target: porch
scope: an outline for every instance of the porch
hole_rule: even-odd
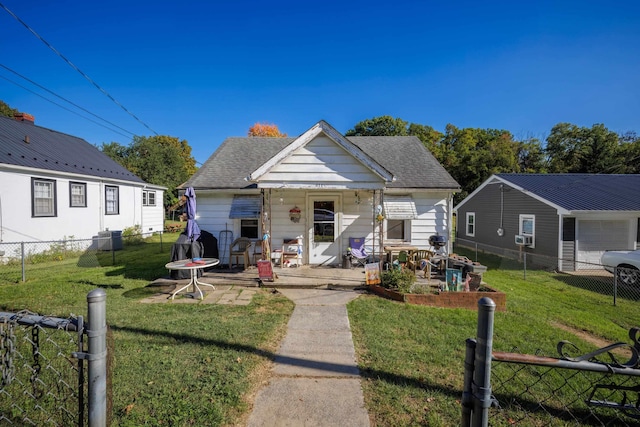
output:
[[[253,265],[245,270],[238,268],[231,269],[225,268],[214,268],[204,272],[203,276],[197,279],[201,282],[211,284],[215,286],[231,285],[249,287],[280,288],[321,288],[344,289],[355,289],[365,286],[365,279],[364,268],[360,267],[345,268],[329,266],[311,266],[305,265],[298,267],[273,267],[273,271],[277,277],[274,281],[259,280],[258,269]],[[189,282],[187,278],[178,280],[166,276],[155,281],[153,285],[178,285]],[[438,279],[432,278],[430,282],[419,271],[416,275],[417,283],[429,283],[435,285],[439,283]]]

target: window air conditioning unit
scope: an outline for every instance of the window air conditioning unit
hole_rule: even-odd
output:
[[[526,235],[515,235],[515,244],[517,245],[524,246],[528,246],[532,245],[533,241],[532,240],[532,236]]]

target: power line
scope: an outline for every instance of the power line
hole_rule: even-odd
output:
[[[133,136],[135,136],[135,133],[129,131],[103,118],[80,106],[45,87],[32,80],[12,69],[0,63],[0,67],[4,68],[12,73],[34,85],[44,90],[62,100],[87,113],[123,131],[128,133]],[[7,80],[15,84],[15,83],[10,80],[6,79]]]
[[[2,3],[0,3],[0,6],[15,19],[20,23],[62,59],[88,81],[92,84],[113,102],[121,108],[127,113],[157,136],[159,134],[151,128],[144,122],[131,112],[114,98],[104,89],[83,72],[49,43],[27,24]]]
[[[70,109],[35,92],[24,86],[23,86],[16,82],[12,80],[0,75],[0,79],[1,78],[29,92],[57,106],[63,109],[79,116],[89,121],[125,137],[129,137],[129,135],[119,132],[104,125],[103,124],[82,115],[77,112]]]

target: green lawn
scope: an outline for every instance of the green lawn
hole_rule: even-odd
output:
[[[86,294],[99,286],[107,291],[107,319],[114,340],[112,389],[113,403],[111,414],[113,426],[169,425],[174,426],[215,426],[244,425],[253,394],[268,373],[268,364],[284,334],[294,304],[278,294],[259,292],[248,306],[174,304],[140,304],[140,299],[155,291],[147,286],[155,279],[167,274],[164,265],[168,260],[172,234],[165,234],[162,249],[157,236],[141,245],[129,246],[115,253],[115,265],[111,253],[87,253],[75,258],[29,265],[26,283],[0,283],[0,311],[26,310],[66,318],[72,313],[86,315]],[[459,425],[465,339],[476,336],[477,312],[468,310],[431,308],[394,302],[370,295],[364,295],[348,305],[351,325],[361,370],[366,403],[375,426]],[[483,279],[491,286],[507,293],[507,311],[495,314],[494,350],[509,351],[516,347],[528,353],[540,348],[550,355],[559,340],[570,340],[586,351],[595,346],[558,327],[564,325],[609,341],[628,341],[627,333],[631,326],[640,326],[640,308],[637,301],[620,299],[614,308],[610,297],[576,287],[560,280],[552,273],[530,273],[525,282],[519,270],[510,270],[506,265],[496,268],[498,259],[479,259],[490,267]]]
[[[465,340],[476,336],[477,312],[461,309],[443,309],[408,305],[367,295],[352,301],[348,307],[352,331],[364,379],[365,399],[371,415],[378,425],[417,425],[444,426],[459,425],[461,414],[460,402],[463,383]],[[530,272],[524,282],[521,270],[491,269],[499,260],[492,257],[478,260],[490,266],[483,279],[491,286],[507,294],[507,312],[495,312],[494,350],[510,352],[517,348],[519,352],[532,354],[541,349],[545,355],[556,356],[556,344],[562,340],[569,340],[586,353],[598,347],[559,327],[563,325],[583,332],[590,337],[612,342],[620,341],[631,343],[627,333],[632,326],[640,326],[640,305],[637,301],[620,299],[614,307],[611,297],[588,291],[559,280],[554,273]],[[498,425],[494,419],[489,425]]]
[[[112,389],[112,426],[170,425],[175,426],[214,426],[234,424],[247,415],[247,402],[263,375],[267,374],[266,367],[283,336],[293,304],[284,297],[266,292],[258,292],[249,306],[173,304],[140,304],[139,299],[155,291],[147,287],[154,279],[168,275],[164,266],[169,259],[170,239],[178,236],[165,233],[162,252],[157,236],[141,245],[131,246],[116,252],[116,264],[112,265],[112,253],[87,253],[78,258],[27,266],[27,283],[0,285],[0,311],[16,311],[24,309],[43,314],[66,318],[73,314],[86,316],[86,294],[97,287],[105,289],[107,296],[107,322],[111,330],[114,343]]]

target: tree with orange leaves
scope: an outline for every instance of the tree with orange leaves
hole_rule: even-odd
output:
[[[285,137],[288,135],[285,133],[281,133],[276,124],[272,124],[264,123],[256,123],[251,127],[250,127],[248,132],[248,136],[261,137]]]

